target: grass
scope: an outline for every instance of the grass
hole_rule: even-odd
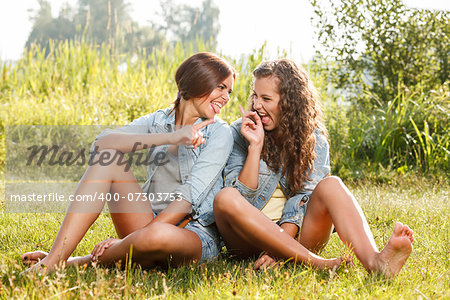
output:
[[[386,281],[382,276],[368,274],[358,261],[353,267],[343,267],[335,271],[319,271],[306,267],[287,264],[277,270],[257,271],[252,270],[252,261],[233,260],[223,255],[214,262],[178,268],[143,270],[137,266],[128,264],[125,268],[71,268],[59,271],[46,277],[32,275],[22,276],[18,274],[26,268],[20,261],[20,254],[36,249],[49,250],[63,216],[62,214],[16,214],[2,213],[0,220],[0,298],[135,298],[189,298],[193,299],[230,298],[245,299],[249,298],[278,299],[303,298],[307,299],[324,298],[403,298],[448,299],[450,295],[450,262],[448,258],[450,246],[450,206],[448,202],[448,183],[446,179],[429,181],[416,177],[405,179],[388,184],[377,185],[369,182],[354,184],[350,186],[365,212],[377,244],[380,248],[387,242],[396,220],[409,224],[415,233],[414,251],[399,275]],[[114,234],[112,222],[107,214],[102,214],[89,231],[74,253],[80,255],[88,253],[96,243]],[[331,257],[340,255],[344,247],[335,233],[321,255]]]

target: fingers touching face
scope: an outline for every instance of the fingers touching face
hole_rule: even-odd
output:
[[[253,108],[258,114],[260,118],[265,130],[270,131],[274,129],[278,126],[278,122],[280,115],[281,111],[279,105],[280,100],[280,96],[278,92],[278,80],[274,77],[265,77],[261,78],[258,78],[255,80],[254,89],[252,97],[253,101]]]

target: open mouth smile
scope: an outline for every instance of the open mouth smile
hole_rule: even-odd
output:
[[[213,110],[215,114],[219,114],[221,109],[225,104],[224,102],[220,101],[213,101],[210,103]]]

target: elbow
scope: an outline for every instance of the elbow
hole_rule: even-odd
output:
[[[95,152],[98,152],[106,150],[111,150],[120,151],[121,153],[121,149],[114,145],[117,145],[117,143],[112,143],[108,141],[112,139],[107,135],[97,139],[94,143],[94,146]]]
[[[107,149],[107,147],[105,147],[105,144],[103,140],[103,136],[102,138],[100,138],[94,142],[94,149],[96,153],[98,153],[103,150]]]

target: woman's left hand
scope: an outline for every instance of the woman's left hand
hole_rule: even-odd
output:
[[[245,111],[241,105],[239,105],[240,110],[242,118],[241,133],[247,140],[251,146],[256,147],[261,150],[263,145],[264,139],[264,130],[259,116],[256,112],[252,111]]]
[[[98,256],[99,258],[104,252],[104,251],[112,245],[121,240],[119,239],[113,238],[109,238],[97,244],[92,251],[91,256],[91,260],[95,262],[96,261],[98,260]]]

